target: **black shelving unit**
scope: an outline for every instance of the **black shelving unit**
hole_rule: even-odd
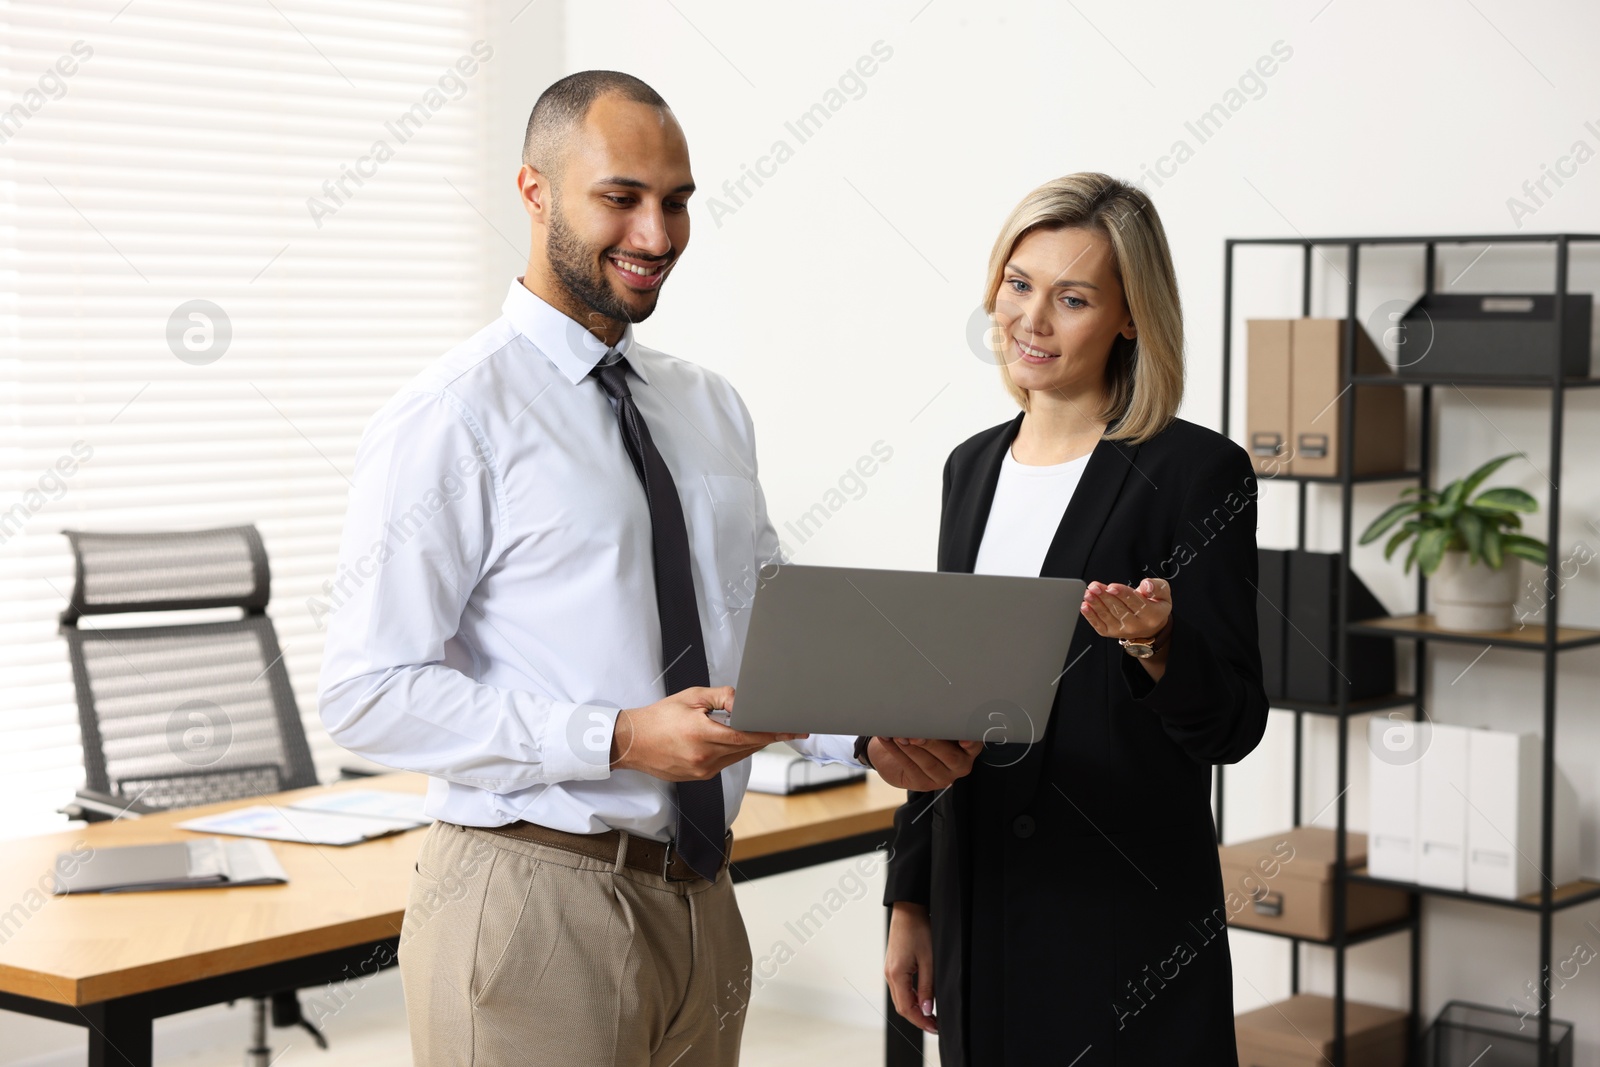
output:
[[[1421,389],[1418,470],[1351,477],[1355,397],[1341,406],[1340,475],[1311,477],[1282,474],[1274,479],[1298,483],[1298,548],[1306,548],[1307,491],[1310,483],[1337,484],[1341,491],[1341,564],[1336,663],[1342,671],[1348,663],[1347,637],[1353,633],[1414,641],[1412,692],[1352,702],[1341,693],[1338,703],[1324,705],[1279,700],[1273,706],[1294,713],[1294,826],[1302,825],[1303,718],[1309,713],[1338,719],[1336,846],[1333,938],[1307,942],[1331,948],[1334,959],[1334,1067],[1345,1067],[1345,951],[1352,946],[1402,932],[1410,934],[1410,1007],[1408,1062],[1419,1060],[1422,902],[1426,896],[1440,896],[1488,906],[1535,912],[1539,917],[1540,976],[1551,973],[1553,920],[1555,912],[1600,898],[1600,883],[1579,882],[1555,888],[1546,878],[1539,891],[1524,898],[1506,899],[1376,878],[1348,867],[1345,836],[1350,717],[1410,705],[1416,721],[1423,720],[1430,641],[1471,642],[1543,653],[1543,713],[1541,871],[1552,870],[1556,715],[1556,660],[1560,651],[1600,644],[1600,630],[1557,626],[1560,495],[1565,391],[1600,387],[1600,379],[1562,376],[1557,359],[1550,375],[1527,374],[1509,378],[1409,374],[1398,376],[1356,374],[1357,291],[1361,248],[1368,246],[1413,246],[1424,250],[1424,293],[1434,291],[1437,248],[1442,245],[1549,245],[1555,255],[1555,352],[1562,352],[1570,248],[1575,243],[1600,241],[1598,234],[1467,235],[1227,239],[1225,245],[1222,369],[1222,429],[1232,437],[1231,414],[1234,255],[1236,248],[1253,245],[1302,248],[1301,315],[1312,314],[1312,255],[1319,246],[1346,249],[1346,328],[1341,373],[1342,383]],[[1350,591],[1353,485],[1363,482],[1412,479],[1429,488],[1433,456],[1433,388],[1542,388],[1550,393],[1550,474],[1544,636],[1444,631],[1423,615],[1384,620],[1352,620],[1346,617]],[[1348,885],[1354,883],[1401,889],[1412,895],[1409,917],[1401,922],[1352,934],[1346,929]],[[1538,1017],[1539,1065],[1554,1067],[1548,1007]],[[1215,775],[1218,840],[1221,844],[1223,823],[1223,767]],[[1291,991],[1299,992],[1300,938],[1292,938]],[[1420,613],[1427,603],[1427,579],[1418,568],[1415,599]]]

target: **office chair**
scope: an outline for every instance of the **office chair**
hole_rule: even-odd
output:
[[[271,580],[264,546],[254,525],[188,532],[114,533],[66,531],[76,565],[71,600],[59,618],[69,651],[82,736],[86,784],[64,813],[91,821],[252,797],[319,784],[274,627],[265,613]],[[324,1049],[326,1037],[302,1015],[295,989],[255,998],[247,1063],[268,1065],[267,1022],[269,999],[273,1026],[303,1026]],[[234,607],[243,609],[240,619],[105,629],[79,623],[87,616]]]

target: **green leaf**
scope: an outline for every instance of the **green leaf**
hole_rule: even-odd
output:
[[[1538,506],[1536,500],[1525,491],[1514,487],[1498,487],[1479,494],[1473,501],[1473,505],[1523,512],[1535,512]]]
[[[1441,508],[1454,509],[1462,503],[1466,493],[1465,481],[1457,479],[1444,488],[1441,500]]]
[[[1517,529],[1521,528],[1522,522],[1520,515],[1515,512],[1501,508],[1491,507],[1484,507],[1475,503],[1465,506],[1477,513],[1486,525],[1502,528]]]
[[[1418,554],[1418,548],[1422,538],[1419,536],[1411,542],[1407,556],[1404,562],[1403,572],[1408,574],[1413,563],[1416,559]]]
[[[1420,496],[1421,499],[1433,499],[1437,498],[1438,494],[1434,489],[1418,486],[1408,486],[1400,491],[1399,495],[1403,497],[1415,494]]]
[[[1526,454],[1519,452],[1500,456],[1485,463],[1465,478],[1463,495],[1469,494],[1474,490],[1491,474],[1510,459],[1522,457]]]
[[[1504,550],[1507,555],[1520,557],[1542,567],[1547,566],[1547,558],[1543,549],[1536,549],[1525,546],[1509,546]]]
[[[1441,527],[1427,530],[1418,537],[1417,560],[1425,575],[1432,575],[1437,569],[1450,542],[1454,536],[1454,529]]]
[[[1505,553],[1525,559],[1542,566],[1547,566],[1547,549],[1544,542],[1524,535],[1511,534],[1502,536],[1502,546]]]
[[[1486,530],[1483,545],[1483,554],[1486,563],[1493,569],[1499,569],[1503,563],[1502,546],[1502,535],[1499,530],[1492,528]]]
[[[1485,523],[1477,511],[1469,507],[1464,509],[1458,514],[1455,525],[1469,554],[1469,563],[1476,563],[1481,553],[1485,527]]]
[[[1374,541],[1403,517],[1423,510],[1427,505],[1418,501],[1403,501],[1390,506],[1369,525],[1360,537],[1359,544],[1366,544]]]
[[[1400,529],[1390,538],[1385,547],[1384,556],[1386,560],[1390,559],[1395,549],[1407,538],[1417,533],[1425,527],[1414,520],[1410,520],[1402,525]]]

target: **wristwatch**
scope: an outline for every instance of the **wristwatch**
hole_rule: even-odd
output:
[[[854,758],[861,764],[870,769],[874,769],[867,754],[867,750],[871,740],[871,735],[862,735],[857,737],[854,748]]]
[[[1172,618],[1170,615],[1162,630],[1150,638],[1141,640],[1119,639],[1119,643],[1127,653],[1139,659],[1147,659],[1152,657],[1164,647],[1169,639],[1172,626]]]

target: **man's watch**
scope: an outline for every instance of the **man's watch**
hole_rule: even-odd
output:
[[[857,737],[854,748],[854,758],[861,764],[870,769],[874,769],[867,754],[868,747],[872,738],[870,735],[862,735]]]
[[[1172,626],[1172,618],[1170,615],[1162,630],[1150,638],[1141,640],[1119,639],[1119,643],[1127,653],[1138,659],[1149,659],[1164,648],[1170,637]]]

